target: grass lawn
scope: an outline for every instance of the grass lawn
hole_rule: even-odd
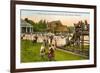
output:
[[[48,61],[48,59],[46,55],[44,59],[40,57],[40,51],[41,43],[34,43],[33,45],[32,41],[26,40],[21,40],[21,62],[39,62]],[[55,53],[55,61],[63,61],[67,60],[65,61],[70,60],[81,60],[86,59],[80,56],[74,55],[70,53],[59,50],[56,50]],[[45,51],[48,51],[48,47],[47,50]]]

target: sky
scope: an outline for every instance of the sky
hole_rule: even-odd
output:
[[[48,22],[60,20],[63,25],[70,26],[74,26],[74,23],[78,23],[77,22],[82,20],[84,22],[86,19],[89,24],[90,22],[90,14],[87,12],[77,12],[63,11],[52,11],[38,10],[21,10],[20,14],[21,12],[21,19],[23,19],[27,18],[34,21],[35,22],[37,22],[41,20],[46,20]]]

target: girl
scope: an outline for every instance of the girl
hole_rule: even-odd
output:
[[[54,50],[51,46],[49,49],[48,56],[49,61],[55,60],[54,59],[55,55],[54,54]]]
[[[40,51],[40,55],[42,59],[44,59],[46,52],[45,54],[46,50],[45,52],[45,48],[42,44]]]

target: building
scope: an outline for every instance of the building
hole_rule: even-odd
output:
[[[56,21],[48,22],[48,29],[53,32],[67,32],[68,30],[67,26],[65,26],[60,22],[62,21],[58,20]]]
[[[33,33],[33,26],[25,21],[26,20],[21,19],[21,33]]]

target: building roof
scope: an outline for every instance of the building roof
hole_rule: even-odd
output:
[[[65,26],[62,24],[60,20],[56,20],[58,21],[53,21],[48,23],[48,28],[55,31],[60,32],[67,32],[68,30],[67,26]]]
[[[25,21],[26,20],[21,19],[21,27],[33,27],[33,26]]]

